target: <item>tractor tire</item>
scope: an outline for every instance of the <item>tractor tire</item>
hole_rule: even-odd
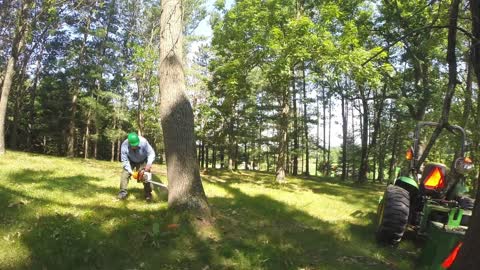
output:
[[[385,192],[382,200],[379,205],[377,213],[378,219],[378,224],[376,236],[378,242],[387,244],[396,245],[400,242],[406,230],[409,218],[410,198],[409,192],[399,186],[389,185]]]

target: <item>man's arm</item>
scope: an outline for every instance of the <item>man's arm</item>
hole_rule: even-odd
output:
[[[148,141],[146,142],[147,154],[148,154],[146,167],[145,168],[146,171],[150,171],[151,166],[153,163],[155,159],[155,153],[153,149],[149,143]]]
[[[128,172],[128,173],[133,174],[132,168],[131,167],[130,162],[128,158],[128,143],[122,143],[121,148],[121,160],[123,168]]]

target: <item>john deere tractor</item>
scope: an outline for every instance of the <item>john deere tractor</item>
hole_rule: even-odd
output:
[[[449,138],[455,138],[456,142],[450,141],[447,145],[457,145],[457,149],[451,153],[454,157],[449,167],[441,163],[427,161],[420,165],[420,158],[424,151],[424,142],[420,141],[421,133],[426,128],[435,129],[439,124],[434,122],[420,122],[416,127],[415,132],[410,136],[413,140],[413,146],[407,150],[406,158],[408,162],[407,168],[397,177],[394,183],[389,185],[380,200],[377,213],[378,219],[378,225],[376,233],[377,241],[395,245],[399,243],[407,230],[411,231],[416,235],[426,240],[424,249],[421,258],[422,269],[444,269],[449,264],[449,260],[453,260],[450,255],[461,246],[461,241],[467,228],[473,207],[474,201],[464,194],[465,190],[465,175],[473,169],[473,162],[465,155],[466,135],[464,129],[458,126],[448,125],[442,129],[442,133],[449,133]],[[424,160],[430,160],[428,156],[436,156],[429,153]]]

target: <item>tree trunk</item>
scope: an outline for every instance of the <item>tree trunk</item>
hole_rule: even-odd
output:
[[[323,155],[322,164],[323,164],[322,168],[322,172],[325,176],[326,170],[325,172],[326,158],[326,150],[325,152],[326,146],[326,106],[327,102],[326,98],[325,87],[322,87],[322,101],[323,119],[323,147],[324,147],[323,151]]]
[[[15,71],[14,69],[19,55],[22,51],[24,46],[25,38],[27,34],[28,28],[27,22],[25,20],[26,13],[28,8],[28,3],[29,2],[25,1],[22,6],[21,10],[18,11],[18,23],[11,49],[11,52],[8,59],[2,86],[0,102],[0,155],[5,154],[5,148],[6,144],[5,140],[5,136],[6,116],[8,100],[10,92]]]
[[[279,144],[277,161],[276,176],[276,180],[279,184],[285,182],[286,171],[286,155],[288,140],[287,141],[288,126],[289,104],[288,89],[284,89],[283,96],[281,107],[282,109],[280,113],[279,122],[279,127],[278,131],[279,135]]]
[[[234,165],[234,170],[237,171],[238,169],[238,159],[239,149],[239,145],[237,142],[235,145],[234,159],[233,157]]]
[[[389,181],[390,182],[392,182],[397,176],[395,173],[396,162],[397,144],[398,146],[399,136],[399,132],[394,132],[398,130],[399,126],[398,120],[397,118],[393,131],[394,134],[392,147],[391,156],[388,173]]]
[[[470,113],[472,109],[472,83],[473,79],[472,68],[471,62],[472,58],[469,54],[466,58],[466,63],[465,63],[467,67],[467,74],[465,92],[465,99],[463,113],[462,120],[460,125],[465,128],[467,126],[469,117],[470,117]]]
[[[342,163],[342,170],[341,181],[345,181],[347,177],[347,129],[348,121],[347,123],[348,112],[346,106],[346,99],[344,95],[342,93],[341,100],[342,121],[342,155],[341,159]]]
[[[225,166],[225,151],[224,146],[221,146],[220,153],[220,167],[222,170]]]
[[[82,75],[79,74],[75,81],[73,88],[71,101],[69,126],[68,130],[67,143],[67,157],[75,157],[76,128],[76,118],[78,97],[80,90],[79,80]],[[83,66],[87,44],[87,39],[88,39],[91,20],[90,15],[87,19],[85,27],[85,32],[83,36],[83,41],[82,46],[79,53],[79,64],[80,68],[79,73],[84,72],[80,69]]]
[[[361,124],[361,158],[359,171],[358,176],[358,182],[363,183],[367,181],[368,165],[368,125],[369,111],[367,98],[364,92],[363,86],[360,87],[360,92],[362,99],[362,103],[363,111]]]
[[[91,117],[91,114],[90,109],[87,114],[87,118],[85,134],[84,152],[84,159],[88,159],[89,147],[90,128]]]
[[[328,112],[329,118],[328,127],[329,125],[328,140],[327,159],[327,175],[330,176],[331,168],[332,167],[331,164],[330,160],[331,156],[331,129],[332,109],[332,102],[330,102],[328,103],[329,107],[329,111]]]
[[[216,169],[216,164],[217,162],[216,157],[217,159],[216,152],[216,147],[214,144],[212,147],[213,154],[212,152],[212,168],[215,169]]]
[[[137,111],[138,115],[137,119],[138,123],[137,122],[138,128],[138,134],[143,136],[144,132],[144,119],[143,110],[144,94],[144,90],[142,86],[142,81],[143,83],[144,78],[140,78],[139,75],[136,79],[138,92],[138,98]]]
[[[317,149],[315,157],[315,176],[318,176],[319,162],[319,148],[320,124],[320,115],[319,100],[319,96],[317,93],[316,102],[316,111],[317,115],[316,138],[316,145]],[[325,153],[325,148],[323,152]]]
[[[308,130],[308,126],[307,109],[307,105],[306,86],[305,69],[305,65],[303,62],[302,71],[302,82],[304,113],[304,137],[305,143],[304,141],[305,147],[305,168],[304,175],[308,176],[310,175],[309,164],[309,151]]]
[[[36,61],[36,67],[34,75],[34,81],[32,87],[30,87],[30,100],[28,118],[29,116],[28,129],[28,133],[27,137],[26,146],[29,151],[32,151],[32,148],[34,133],[33,131],[35,123],[35,117],[36,113],[35,108],[35,102],[37,90],[41,67],[43,54],[44,46],[42,45]]]
[[[160,109],[161,122],[164,138],[167,166],[167,177],[169,184],[169,191],[168,202],[169,208],[196,214],[209,220],[211,215],[210,210],[201,180],[195,153],[195,146],[193,112],[191,105],[185,93],[185,78],[182,60],[183,58],[182,5],[180,0],[165,0],[160,3],[162,8],[160,27],[161,25],[160,52],[160,94],[161,98]]]
[[[457,61],[455,52],[456,50],[456,41],[458,12],[459,0],[453,0],[450,9],[449,24],[448,39],[447,52],[448,74],[449,72],[448,81],[448,87],[445,96],[442,111],[442,115],[439,121],[440,125],[437,126],[432,135],[431,138],[418,162],[417,161],[415,166],[417,170],[418,170],[425,160],[430,150],[433,146],[440,134],[445,125],[448,124],[450,110],[452,101],[458,81],[457,74]]]
[[[292,158],[293,162],[292,175],[296,176],[297,174],[298,176],[298,159],[299,143],[298,128],[297,107],[297,95],[296,86],[295,73],[295,69],[296,68],[292,67],[292,89],[293,121],[293,141]]]
[[[208,169],[209,159],[209,148],[207,144],[205,147],[205,168]]]
[[[121,161],[121,145],[122,141],[119,139],[117,139],[117,156],[116,160],[119,161]]]
[[[244,150],[245,160],[245,164],[244,168],[245,170],[249,170],[249,159],[248,154],[247,143],[244,143]]]
[[[205,168],[205,145],[203,139],[201,142],[201,146],[200,153],[201,151],[200,158],[201,162],[200,163],[200,168],[203,169]]]
[[[476,253],[480,248],[480,243],[478,240],[480,237],[480,206],[478,202],[480,201],[480,189],[477,189],[476,200],[476,204],[474,208],[472,218],[470,222],[469,228],[466,234],[464,243],[458,255],[458,257],[452,266],[450,270],[466,270],[477,269],[480,264],[480,257]],[[477,41],[480,40],[480,0],[470,0],[470,6],[472,17],[472,28],[473,36],[477,39],[473,42],[474,46],[472,46],[472,64],[474,68],[477,79],[477,83],[480,87],[480,43]],[[455,10],[455,4],[458,13],[458,5],[459,0],[454,0],[452,3],[452,10]],[[478,185],[479,178],[477,179],[477,187]]]

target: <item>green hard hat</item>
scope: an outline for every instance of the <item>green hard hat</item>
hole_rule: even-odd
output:
[[[128,134],[128,141],[130,145],[130,146],[135,147],[139,145],[140,144],[140,140],[138,135],[134,132]]]

